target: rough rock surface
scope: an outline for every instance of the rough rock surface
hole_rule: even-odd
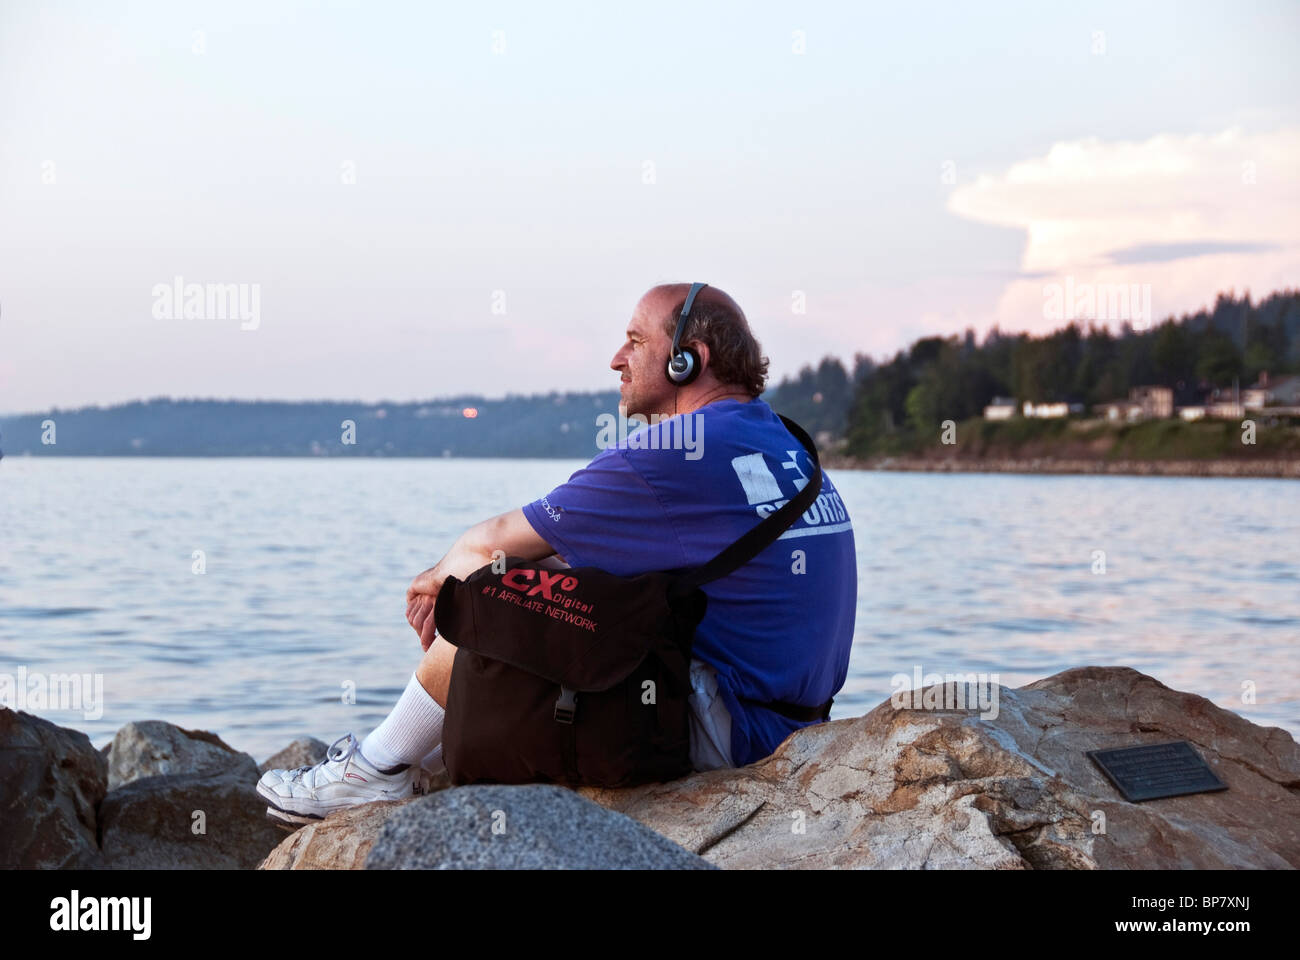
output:
[[[421,798],[413,797],[401,801],[368,803],[338,812],[318,822],[296,829],[273,850],[259,868],[264,869],[361,869],[385,821],[399,808]],[[431,775],[426,772],[423,787],[426,795],[450,786],[450,778],[443,772]]]
[[[186,730],[163,721],[151,720],[128,723],[118,730],[108,749],[108,787],[110,791],[142,778],[163,775],[211,773],[230,771],[251,777],[254,785],[259,776],[255,760],[247,754],[236,751],[214,734],[204,731]]]
[[[107,867],[139,869],[253,869],[283,839],[283,833],[265,817],[266,802],[255,793],[257,774],[254,766],[251,775],[244,769],[144,777],[109,792],[100,807],[99,819],[102,851]]]
[[[713,771],[676,781],[614,791],[583,788],[582,793],[613,809],[621,810],[722,867],[1091,868],[1300,868],[1300,746],[1280,728],[1259,726],[1195,694],[1179,692],[1127,667],[1082,667],[1016,689],[1000,687],[998,716],[986,721],[974,710],[901,710],[886,701],[865,716],[805,728],[788,738],[771,757],[738,771]],[[1229,790],[1133,803],[1126,802],[1084,753],[1088,750],[1172,741],[1189,740]]]
[[[367,869],[712,869],[709,863],[630,818],[598,806],[565,787],[537,784],[529,785],[477,785],[448,789],[406,804],[387,817],[365,861]]]
[[[96,834],[96,808],[105,795],[107,778],[106,762],[85,734],[66,729],[26,713],[0,707],[0,869],[33,868],[94,867],[100,865]]]
[[[863,717],[810,726],[793,734],[768,758],[744,768],[701,773],[673,782],[616,790],[581,788],[578,793],[610,809],[621,811],[722,868],[807,867],[1039,869],[1300,867],[1300,746],[1280,728],[1259,726],[1194,694],[1179,692],[1127,667],[1082,667],[1016,689],[999,686],[998,716],[984,721],[977,710],[896,710],[888,700]],[[1086,755],[1087,750],[1173,741],[1188,740],[1230,789],[1132,804],[1126,802]],[[314,835],[287,839],[267,861],[268,866],[355,867],[365,858],[368,831],[377,832],[393,813],[381,816],[349,811],[316,826]],[[956,691],[953,683],[930,692]]]
[[[367,803],[336,813],[318,822],[296,830],[273,850],[260,865],[260,869],[361,869],[385,822],[399,809],[420,799],[415,797],[404,801]]]
[[[1194,694],[1179,692],[1126,667],[1083,667],[1015,689],[1000,686],[997,718],[981,719],[978,709],[895,709],[888,700],[863,717],[820,724],[794,733],[768,758],[744,768],[701,773],[670,783],[614,790],[533,786],[461,788],[400,803],[356,807],[288,835],[265,819],[253,758],[229,749],[214,736],[156,723],[134,723],[115,759],[131,782],[108,791],[108,761],[83,735],[24,713],[0,709],[0,867],[207,867],[358,868],[364,865],[614,865],[626,861],[616,832],[611,846],[591,842],[608,820],[577,828],[571,817],[595,817],[585,799],[626,815],[720,867],[959,867],[1016,869],[1300,867],[1300,746],[1282,729],[1259,726]],[[1230,789],[1134,804],[1126,802],[1085,755],[1089,749],[1189,740]],[[504,811],[507,833],[490,833],[495,810]],[[426,789],[448,784],[442,773]]]
[[[312,737],[304,737],[296,739],[257,767],[260,774],[272,769],[295,769],[301,766],[318,763],[325,758],[328,747],[324,742]]]

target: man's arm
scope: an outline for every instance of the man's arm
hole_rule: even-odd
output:
[[[492,561],[494,551],[501,550],[504,555],[521,557],[530,561],[553,557],[555,549],[537,534],[520,509],[515,509],[476,524],[461,535],[445,556],[434,566],[415,577],[407,591],[407,619],[421,636],[422,646],[427,650],[435,634],[431,615],[436,598],[448,575],[461,579]]]

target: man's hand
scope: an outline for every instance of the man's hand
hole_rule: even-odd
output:
[[[446,575],[439,570],[440,564],[423,572],[413,579],[407,591],[408,604],[421,596],[428,596],[436,599]]]
[[[436,599],[447,577],[452,576],[462,579],[491,561],[499,550],[502,554],[534,560],[554,554],[554,549],[534,531],[525,518],[522,509],[516,509],[477,524],[462,535],[438,564],[415,577],[407,589],[407,620],[420,636],[423,650],[427,651],[437,635],[433,615]]]
[[[420,594],[408,601],[407,609],[407,619],[420,637],[422,650],[427,652],[437,635],[433,614],[436,597],[425,594]]]
[[[438,564],[414,578],[407,591],[407,619],[420,637],[423,651],[427,651],[437,635],[433,615],[436,599],[446,575],[439,570]]]

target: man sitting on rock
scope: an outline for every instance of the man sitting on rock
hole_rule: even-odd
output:
[[[456,647],[436,633],[431,611],[446,577],[464,578],[502,554],[556,565],[593,566],[623,576],[698,566],[706,562],[799,492],[812,471],[807,453],[760,396],[769,366],[739,306],[724,291],[703,285],[667,284],[654,287],[639,300],[611,368],[621,373],[620,414],[648,422],[542,498],[467,529],[441,561],[415,578],[407,592],[407,618],[420,635],[424,656],[391,714],[361,742],[348,733],[315,766],[268,771],[257,785],[272,817],[302,823],[355,804],[406,797],[421,790],[425,773],[440,771],[443,722]],[[768,755],[793,731],[818,720],[793,718],[764,704],[824,705],[841,687],[846,677],[856,609],[856,561],[851,520],[829,476],[824,476],[820,495],[784,535],[732,574],[704,585],[708,608],[694,634],[692,671],[690,760],[698,770],[747,765]],[[678,319],[690,292],[696,293],[680,343],[695,368],[690,376],[669,377],[669,360]]]

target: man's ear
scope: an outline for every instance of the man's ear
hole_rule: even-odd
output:
[[[708,368],[710,357],[708,345],[701,341],[691,341],[687,345],[695,351],[700,361],[700,376]]]

